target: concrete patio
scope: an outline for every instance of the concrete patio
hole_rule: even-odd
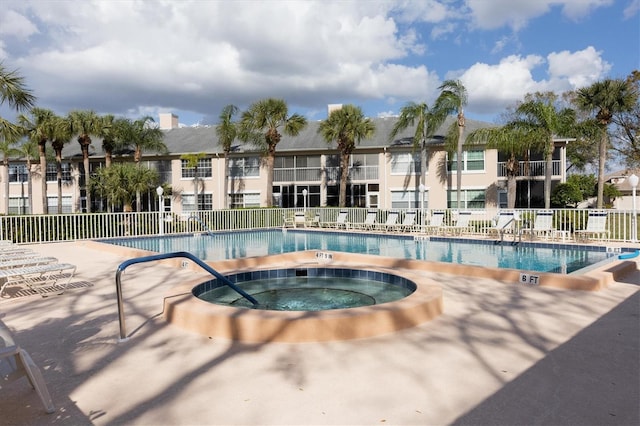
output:
[[[28,246],[37,252],[78,266],[77,273],[65,295],[42,298],[14,288],[0,302],[0,320],[12,330],[18,343],[27,350],[42,370],[57,412],[47,415],[36,393],[24,378],[0,388],[0,425],[76,425],[80,424],[201,425],[216,424],[413,425],[467,424],[480,425],[640,425],[640,272],[636,268],[602,291],[591,292],[516,285],[485,278],[455,276],[436,272],[427,273],[442,285],[444,293],[444,313],[433,321],[395,333],[366,339],[317,343],[243,343],[197,335],[166,323],[162,317],[162,296],[166,290],[200,274],[152,263],[129,266],[123,278],[128,341],[118,342],[118,322],[114,278],[117,265],[129,258],[115,251],[98,250],[92,245],[79,242]]]

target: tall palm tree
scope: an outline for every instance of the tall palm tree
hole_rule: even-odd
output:
[[[18,119],[21,126],[25,127],[28,138],[38,144],[39,161],[41,177],[42,208],[44,214],[48,214],[47,181],[46,177],[47,165],[47,160],[46,145],[48,141],[52,141],[55,137],[55,130],[58,119],[56,115],[50,109],[36,108],[31,108],[30,113],[31,117],[21,114]]]
[[[9,157],[15,155],[17,152],[15,146],[17,139],[12,132],[6,137],[0,133],[0,154],[2,154],[3,175],[2,177],[4,184],[4,213],[6,216],[9,212]]]
[[[420,149],[421,157],[420,168],[421,172],[419,185],[425,185],[426,181],[427,161],[427,152],[426,145],[428,140],[433,137],[446,118],[446,113],[442,110],[432,109],[425,103],[415,103],[411,102],[400,109],[400,115],[391,132],[389,138],[391,142],[400,132],[405,130],[410,126],[415,126],[415,132],[413,138],[413,145],[414,149]]]
[[[638,99],[639,95],[635,85],[631,84],[629,80],[615,79],[606,79],[593,83],[591,86],[577,90],[576,104],[582,109],[586,111],[595,112],[595,118],[597,123],[600,128],[600,134],[598,144],[598,174],[597,197],[597,208],[602,208],[603,202],[605,167],[609,144],[608,127],[612,122],[615,114],[632,111]]]
[[[85,193],[86,201],[86,213],[91,212],[92,202],[91,192],[88,187],[90,175],[89,148],[91,145],[91,135],[98,135],[100,131],[101,118],[93,111],[87,110],[82,111],[78,110],[70,112],[68,117],[71,124],[71,134],[77,134],[77,140],[81,148],[83,160]]]
[[[468,98],[466,89],[462,83],[458,80],[446,80],[438,89],[442,91],[436,102],[435,110],[444,110],[448,114],[455,113],[457,117],[456,121],[452,123],[452,127],[448,133],[447,139],[453,142],[456,148],[457,157],[456,168],[457,208],[461,208],[462,165],[462,160],[464,140],[465,119],[464,108],[466,107]]]
[[[224,208],[229,208],[229,197],[228,193],[229,187],[229,156],[238,132],[238,126],[233,120],[234,115],[238,113],[239,109],[234,105],[229,104],[225,106],[222,110],[219,117],[219,123],[216,127],[216,133],[218,137],[218,142],[222,147],[224,154]]]
[[[10,70],[5,67],[3,62],[0,62],[0,106],[7,102],[10,108],[18,112],[25,111],[33,107],[35,103],[36,99],[30,90],[25,86],[24,78],[15,70]],[[21,131],[19,126],[5,119],[0,116],[0,130],[4,136],[12,139],[21,136]]]
[[[575,110],[568,108],[561,108],[556,105],[557,96],[552,93],[537,93],[525,96],[525,101],[518,106],[515,111],[515,118],[509,123],[512,129],[522,135],[527,134],[527,138],[537,140],[544,145],[543,151],[546,160],[544,188],[544,202],[546,210],[550,208],[551,182],[553,167],[553,154],[555,147],[554,138],[561,135],[566,136],[573,131],[575,120]]]
[[[342,108],[332,111],[327,119],[321,122],[318,131],[323,137],[327,143],[337,142],[337,147],[340,154],[340,176],[339,207],[346,207],[347,182],[349,171],[350,156],[362,139],[372,138],[375,133],[375,126],[372,120],[365,117],[360,107],[352,105],[344,105]]]
[[[54,150],[55,155],[56,169],[57,195],[57,213],[61,215],[62,211],[62,151],[64,147],[72,138],[72,125],[69,118],[54,117],[53,130],[51,145]]]
[[[164,134],[160,128],[154,125],[155,122],[151,116],[146,116],[131,122],[128,137],[128,144],[133,145],[134,151],[134,161],[138,166],[141,161],[143,152],[148,151],[160,153],[165,153],[168,151],[166,146],[163,141],[164,137]]]
[[[97,136],[102,138],[102,148],[105,154],[105,167],[110,167],[112,162],[113,152],[118,143],[117,131],[118,121],[112,114],[107,114],[101,117],[101,122],[99,125]]]
[[[206,158],[206,153],[190,153],[181,155],[181,159],[186,161],[186,168],[194,168],[194,175],[193,182],[194,186],[195,208],[196,211],[200,210],[199,195],[198,197],[199,189],[199,185],[198,164],[200,159]]]
[[[26,139],[17,149],[17,154],[20,158],[24,158],[26,162],[27,182],[27,196],[29,201],[29,205],[28,209],[27,214],[32,214],[33,212],[32,202],[33,198],[33,191],[32,168],[32,161],[38,157],[38,147],[37,143],[32,140]]]
[[[93,190],[105,193],[108,201],[110,211],[112,206],[122,206],[124,212],[132,212],[132,208],[133,194],[149,190],[157,185],[158,179],[158,173],[154,170],[138,166],[132,163],[114,163],[110,168],[100,168],[91,178],[89,186]]]
[[[520,158],[528,158],[528,151],[539,142],[531,139],[531,134],[509,124],[499,127],[480,128],[472,132],[467,136],[466,141],[471,144],[485,144],[489,148],[493,148],[507,155],[507,160],[505,165],[507,178],[507,204],[510,209],[515,208],[517,184],[516,179],[518,175],[520,162]]]
[[[296,113],[289,116],[286,102],[280,99],[268,98],[254,103],[242,115],[239,134],[241,140],[252,143],[260,149],[266,158],[267,172],[266,205],[270,208],[273,204],[273,179],[276,147],[282,136],[278,129],[282,129],[283,134],[290,136],[297,136],[307,125],[307,119]]]

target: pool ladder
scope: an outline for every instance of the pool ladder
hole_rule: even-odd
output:
[[[255,306],[259,303],[254,297],[247,293],[235,284],[215,270],[210,266],[194,255],[188,252],[180,251],[182,252],[175,252],[158,254],[131,259],[123,262],[117,268],[115,280],[118,312],[120,336],[120,341],[127,341],[126,329],[123,305],[123,299],[121,279],[121,275],[127,267],[135,264],[180,257],[189,259],[209,273],[222,283],[228,286],[250,302]]]
[[[212,236],[214,235],[212,231],[209,228],[204,222],[203,220],[202,220],[198,217],[194,215],[190,215],[192,216],[189,216],[189,219],[193,220],[201,224],[202,226],[205,230],[207,235]]]

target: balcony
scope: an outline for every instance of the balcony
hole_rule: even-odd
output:
[[[541,177],[545,176],[546,165],[546,161],[529,161],[529,168],[530,172],[528,175],[526,172],[525,163],[520,163],[519,165],[518,176]],[[561,160],[553,160],[552,167],[552,177],[561,177]],[[506,168],[506,162],[498,162],[498,177],[507,177]]]

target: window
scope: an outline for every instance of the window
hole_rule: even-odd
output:
[[[508,202],[507,191],[505,190],[498,190],[498,200],[499,208],[503,209],[508,207]]]
[[[73,204],[71,196],[62,196],[62,213],[73,213]],[[48,210],[51,213],[58,213],[58,196],[47,196],[47,200]]]
[[[47,182],[57,182],[57,167],[56,163],[47,162],[47,171],[46,176]],[[71,182],[71,168],[69,163],[61,163],[62,177],[62,182]]]
[[[235,193],[230,195],[231,202],[230,208],[243,208],[260,207],[260,195],[259,191],[254,193]]]
[[[395,209],[413,209],[421,207],[420,192],[416,190],[391,190],[391,207]],[[424,208],[428,208],[428,191],[424,191]]]
[[[196,209],[195,202],[195,194],[182,194],[182,207],[183,211],[209,210],[213,210],[212,199],[212,194],[208,193],[200,194],[199,192],[198,197],[198,205]]]
[[[485,152],[482,150],[469,150],[463,152],[462,167],[462,171],[485,171],[484,162],[484,156]],[[452,172],[457,170],[457,153],[454,153],[451,160],[447,162],[448,171]]]
[[[409,175],[420,174],[421,170],[421,157],[419,152],[414,153],[410,152],[406,152],[402,153],[392,153],[391,158],[391,174],[400,175]]]
[[[318,154],[317,156],[280,156],[275,158],[274,167],[274,181],[277,182],[320,181],[322,177],[321,158]]]
[[[229,161],[229,175],[231,178],[254,177],[259,177],[260,171],[260,157],[242,157],[240,158],[231,158]]]
[[[202,158],[197,160],[197,167],[188,167],[188,160],[182,159],[181,162],[182,178],[194,178],[197,169],[198,178],[212,178],[212,165],[211,158]]]
[[[9,214],[28,214],[30,209],[29,206],[29,201],[28,197],[9,197]]]
[[[25,164],[9,164],[9,182],[25,182],[28,180],[27,173],[27,169]]]
[[[485,189],[470,190],[466,190],[462,189],[461,192],[461,204],[460,208],[465,209],[476,208],[480,209],[485,207]],[[458,208],[457,197],[457,190],[449,190],[447,193],[447,207],[455,209]]]
[[[350,157],[351,164],[350,165],[349,176],[351,180],[367,180],[378,179],[378,175],[379,163],[378,154],[352,154]]]

